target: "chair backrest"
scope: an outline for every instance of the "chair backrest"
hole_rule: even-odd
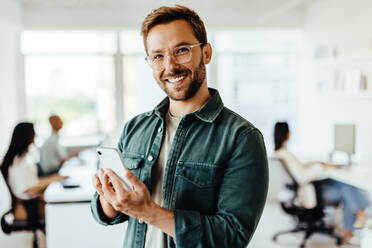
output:
[[[291,196],[293,196],[293,190],[288,190],[290,189],[283,190],[284,187],[289,188],[287,187],[293,188],[295,184],[294,185],[292,177],[287,173],[287,172],[281,161],[275,156],[270,156],[269,159],[269,176],[270,178],[269,183],[269,187],[267,201],[273,202],[278,202],[279,199],[280,203],[283,200],[282,197],[284,193],[287,199],[289,196],[289,191]]]
[[[322,198],[321,196],[322,194],[322,189],[321,184],[322,186],[323,182],[327,180],[327,179],[323,180],[313,181],[311,183],[313,184],[315,191],[316,203],[317,201],[316,207],[321,208],[325,206],[326,205],[336,205],[339,203],[325,203]],[[299,187],[299,184],[289,169],[286,163],[283,159],[277,158],[277,159],[280,163],[282,166],[284,170],[291,179],[292,183],[286,185],[287,188],[291,190],[295,193],[295,197],[297,197],[297,191]]]
[[[12,198],[11,193],[5,180],[1,172],[0,174],[0,212],[0,216],[1,216],[6,212],[11,209],[12,205]]]
[[[290,179],[291,181],[290,183],[286,185],[286,187],[292,190],[297,191],[299,185],[297,181],[289,169],[286,163],[283,159],[279,158],[276,158],[276,159],[281,165],[283,169],[286,173]]]
[[[274,156],[273,160],[277,162],[276,166],[279,167],[282,174],[281,176],[283,177],[283,173],[286,178],[286,182],[281,184],[280,187],[279,185],[280,190],[277,195],[277,197],[279,200],[281,204],[285,204],[285,205],[289,204],[290,206],[295,205],[297,205],[296,200],[298,196],[298,191],[299,185],[295,178],[289,169],[286,163],[283,159]],[[283,189],[283,184],[285,187],[285,189]],[[278,178],[278,175],[274,175],[277,176]]]
[[[8,206],[5,211],[2,212],[0,216],[1,218],[1,227],[5,233],[9,233],[13,231],[26,230],[34,231],[40,227],[39,222],[40,217],[38,214],[38,204],[39,198],[37,198],[26,200],[17,199],[10,188],[8,183],[5,180],[1,172],[0,174],[3,184],[2,186],[4,191],[8,195],[9,199],[10,207]],[[13,225],[7,222],[6,218],[10,213],[14,214],[14,211],[18,203],[23,206],[23,207],[26,212],[26,219],[18,221],[18,220],[13,218]],[[42,225],[41,228],[45,228]]]

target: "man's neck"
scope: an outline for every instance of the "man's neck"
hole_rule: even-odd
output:
[[[177,101],[170,99],[169,111],[172,116],[177,117],[181,117],[187,114],[193,113],[194,112],[201,108],[211,97],[206,83],[204,83],[193,97],[187,100],[181,101]]]

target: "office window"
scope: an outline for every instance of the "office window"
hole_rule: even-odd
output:
[[[295,121],[296,115],[296,88],[298,65],[298,56],[300,40],[300,34],[295,31],[285,31],[255,30],[251,31],[237,30],[235,31],[219,31],[215,32],[215,49],[217,56],[217,77],[218,87],[224,100],[225,105],[237,112],[250,121],[262,131],[265,137],[266,142],[271,150],[274,124],[277,120],[282,120]]]
[[[114,54],[116,50],[116,34],[112,32],[76,31],[27,31],[22,34],[22,53],[24,57],[24,71],[26,98],[26,109],[28,117],[34,123],[39,135],[47,137],[50,131],[48,116],[52,114],[60,114],[66,124],[61,132],[61,136],[78,136],[106,134],[114,129],[116,125],[115,110],[115,73]]]
[[[22,53],[24,57],[24,63],[27,113],[30,120],[35,122],[38,133],[45,138],[49,133],[48,116],[53,113],[60,114],[66,122],[62,134],[64,136],[75,136],[120,133],[124,123],[136,115],[153,109],[165,96],[152,75],[152,71],[144,59],[145,55],[142,38],[138,30],[124,30],[120,32],[114,31],[28,31],[22,33]],[[263,133],[269,146],[272,140],[273,123],[278,120],[294,121],[296,117],[296,88],[298,65],[298,54],[301,35],[297,31],[245,30],[216,30],[209,33],[213,49],[212,65],[208,66],[208,86],[217,87],[220,91],[225,105],[237,112],[257,126]]]

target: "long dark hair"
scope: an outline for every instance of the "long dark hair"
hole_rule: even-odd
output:
[[[275,124],[274,133],[275,151],[281,148],[285,140],[287,139],[289,131],[289,127],[287,122],[278,122]]]
[[[23,122],[16,125],[13,132],[10,144],[8,150],[5,155],[1,167],[1,172],[6,182],[8,182],[8,173],[10,165],[12,165],[13,161],[16,156],[20,156],[26,154],[28,150],[29,145],[34,141],[35,133],[33,123]]]

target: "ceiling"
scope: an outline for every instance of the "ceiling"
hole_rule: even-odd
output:
[[[302,6],[312,0],[228,0],[230,1],[222,0],[182,0],[184,1],[176,0],[162,0],[160,5],[158,0],[16,0],[21,2],[22,6],[29,7],[53,7],[57,8],[64,7],[70,7],[77,8],[75,7],[93,8],[100,7],[104,8],[121,7],[125,7],[136,8],[144,6],[152,7],[154,6],[178,4],[201,8],[224,9],[244,9],[250,12],[255,12],[259,11],[261,13],[265,11],[271,10],[288,6]]]
[[[233,24],[235,17],[239,20],[243,20],[247,23],[251,23],[258,26],[268,24],[270,25],[278,23],[281,18],[287,18],[295,15],[297,20],[302,18],[300,16],[309,4],[320,0],[181,0],[111,0],[14,0],[20,2],[25,14],[30,13],[34,16],[30,19],[36,20],[38,16],[42,16],[49,12],[50,18],[57,10],[71,13],[71,15],[77,11],[81,11],[95,13],[106,11],[115,17],[115,13],[120,12],[123,19],[123,14],[130,15],[142,13],[141,17],[150,10],[158,7],[162,5],[172,5],[179,4],[184,5],[196,10],[200,14],[205,16],[213,14],[222,23],[222,19],[231,20]],[[294,22],[289,19],[289,23]],[[28,22],[30,18],[26,18]]]

